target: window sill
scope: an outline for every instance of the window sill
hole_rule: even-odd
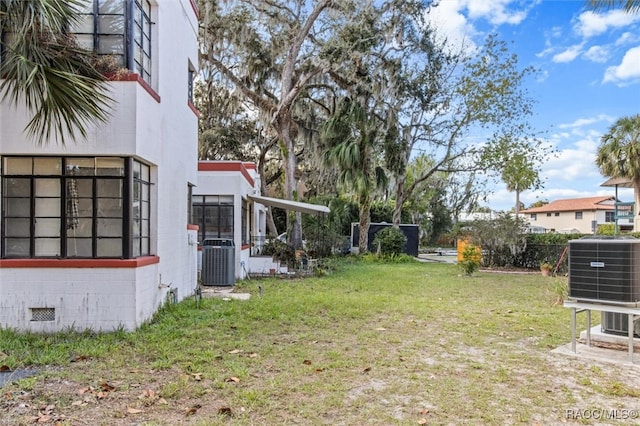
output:
[[[133,259],[4,259],[0,260],[0,268],[134,268],[146,266],[159,263],[160,259],[158,256],[145,256]]]

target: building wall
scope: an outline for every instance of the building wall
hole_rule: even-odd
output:
[[[182,299],[192,294],[197,284],[195,231],[188,223],[188,183],[197,183],[197,113],[187,100],[189,63],[198,64],[196,11],[191,0],[157,0],[153,13],[153,81],[150,87],[134,77],[109,83],[109,94],[115,100],[109,123],[89,124],[87,140],[67,142],[66,146],[55,140],[40,142],[26,139],[23,130],[30,117],[24,107],[0,103],[0,155],[45,155],[132,156],[152,166],[151,243],[153,256],[138,259],[138,264],[132,264],[131,260],[114,260],[115,264],[99,259],[85,261],[31,259],[23,265],[9,260],[0,260],[0,326],[33,331],[55,331],[69,327],[107,331],[116,328],[135,329],[148,320],[168,297]],[[55,308],[55,321],[31,322],[31,309],[35,308]],[[54,261],[55,267],[46,267]]]
[[[200,161],[198,169],[198,184],[193,190],[193,195],[224,195],[233,196],[234,202],[234,231],[235,253],[235,275],[237,279],[244,279],[249,271],[251,249],[250,245],[242,245],[242,228],[247,225],[242,222],[242,203],[248,201],[247,196],[259,192],[260,178],[253,163],[244,163],[237,161]],[[252,221],[252,227],[255,235],[264,234],[265,226],[260,220],[264,221],[264,206],[254,204],[257,208],[252,208],[248,220]],[[201,267],[201,259],[197,262]]]
[[[592,227],[592,221],[596,220],[598,224],[605,224],[605,210],[592,210],[590,211],[582,211],[582,219],[575,219],[576,211],[564,212],[559,212],[557,217],[555,212],[551,212],[549,217],[546,213],[537,213],[536,220],[532,219],[530,213],[524,216],[532,226],[541,226],[547,229],[547,232],[553,231],[558,232],[562,232],[563,230],[576,229],[581,233],[589,234],[593,232]]]

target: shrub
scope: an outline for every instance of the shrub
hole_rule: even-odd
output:
[[[393,227],[389,227],[379,231],[374,238],[374,247],[379,248],[382,255],[399,255],[403,253],[407,240],[406,236],[404,234],[399,228]]]
[[[479,248],[473,244],[467,243],[462,253],[463,260],[457,263],[459,266],[468,277],[478,270],[481,262],[481,257]]]

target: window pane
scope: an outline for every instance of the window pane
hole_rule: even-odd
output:
[[[60,219],[40,219],[35,220],[35,237],[56,237],[60,236]]]
[[[67,166],[67,174],[71,174],[77,176],[93,176],[95,168],[95,158],[72,158],[67,160],[66,164]]]
[[[5,158],[4,167],[4,174],[9,175],[28,175],[32,174],[32,158]]]
[[[6,237],[30,237],[30,219],[18,219],[12,218],[5,220],[6,230]]]
[[[144,237],[149,237],[149,221],[147,220],[142,220],[141,223],[141,235]]]
[[[30,217],[30,199],[26,198],[7,198],[5,204],[6,216],[11,217]]]
[[[97,175],[102,176],[124,176],[124,159],[120,158],[98,158],[96,161],[96,165]]]
[[[84,34],[91,35],[91,39],[94,31],[94,22],[93,15],[80,15],[76,22],[72,23],[70,30],[73,33],[80,33]]]
[[[123,208],[122,199],[100,198],[97,201],[98,209],[97,213],[98,217],[123,217]]]
[[[67,257],[93,257],[91,238],[67,238]]]
[[[34,158],[34,174],[39,175],[60,175],[62,166],[61,165],[61,158]]]
[[[29,239],[21,238],[5,238],[5,247],[6,255],[9,256],[14,257],[18,256],[23,257],[27,257],[30,255],[29,250],[30,244]]]
[[[93,220],[90,218],[81,218],[77,220],[77,223],[74,228],[67,229],[67,236],[72,237],[92,237],[92,228]]]
[[[30,179],[21,179],[8,178],[4,179],[6,196],[11,197],[19,196],[20,197],[30,197],[31,193],[30,184]]]
[[[99,14],[124,14],[124,0],[103,0],[99,2]]]
[[[74,37],[76,37],[76,41],[79,46],[80,47],[87,50],[92,51],[93,51],[94,47],[94,38],[92,34],[85,35],[83,34],[78,34]]]
[[[113,238],[99,238],[97,242],[97,257],[122,257],[122,240],[119,238],[111,239]]]
[[[39,256],[56,257],[60,256],[60,238],[36,238],[35,241],[35,256]]]
[[[97,219],[97,236],[102,237],[122,237],[123,233],[122,224],[122,219]]]
[[[193,195],[192,197],[192,201],[194,204],[203,203],[203,201],[204,197],[200,195]],[[196,214],[195,212],[195,208],[196,208],[194,205],[194,215]]]
[[[60,206],[60,198],[40,198],[35,200],[35,217],[60,217],[61,213]]]
[[[35,180],[35,197],[60,197],[61,194],[60,181],[59,179],[46,179],[43,178]]]
[[[82,198],[78,200],[78,216],[81,217],[91,217],[93,213],[93,204],[92,199],[90,199]]]
[[[150,253],[150,242],[148,238],[146,238],[142,240],[142,255],[149,255]]]
[[[98,34],[124,34],[124,17],[121,15],[101,15],[98,19]]]
[[[133,248],[132,253],[133,257],[138,257],[142,255],[141,244],[140,245],[141,242],[139,238],[137,238],[133,240]]]
[[[122,180],[118,179],[97,179],[97,197],[109,197],[120,198],[122,195]]]
[[[110,36],[100,35],[98,42],[98,49],[97,53],[102,54],[109,54],[120,55],[124,54],[124,43],[123,36]]]
[[[150,167],[146,165],[142,164],[144,165],[141,165],[141,180],[148,182],[150,181]]]

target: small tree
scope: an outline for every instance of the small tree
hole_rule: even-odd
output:
[[[470,276],[476,271],[478,270],[481,263],[482,256],[480,247],[477,246],[471,243],[467,243],[462,253],[462,261],[458,262],[458,266],[462,269],[465,275]]]

